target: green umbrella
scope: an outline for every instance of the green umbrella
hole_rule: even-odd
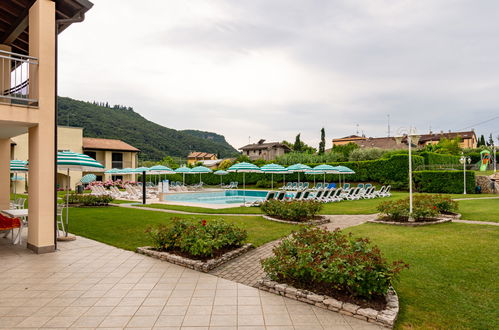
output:
[[[313,175],[314,177],[314,187],[316,184],[316,180],[315,176],[318,175],[322,175],[326,172],[319,170],[310,169],[305,172],[306,175]]]
[[[175,174],[175,172],[170,168],[166,166],[160,165],[157,165],[150,167],[150,173],[153,174],[158,174],[160,177],[159,176],[159,181],[161,181],[161,173],[162,174]]]
[[[66,199],[66,217],[65,236],[68,236],[69,228],[68,230],[69,212],[69,195],[68,193],[70,185],[70,178],[69,171],[71,170],[75,171],[90,172],[104,172],[104,166],[98,162],[94,159],[84,154],[76,153],[68,151],[57,152],[57,168],[60,170],[67,170],[67,176]]]
[[[278,164],[275,164],[271,163],[273,164],[268,164],[261,167],[261,171],[265,173],[270,173],[271,175],[271,188],[273,191],[273,175],[276,174],[285,174],[288,172],[287,168],[284,167]]]
[[[297,164],[292,165],[288,167],[287,166],[287,170],[294,173],[294,172],[298,173],[298,184],[300,181],[300,173],[305,172],[310,169],[310,167],[306,165],[299,163]]]
[[[95,174],[88,174],[84,176],[80,179],[80,182],[83,184],[88,184],[92,182],[96,181],[97,178]]]
[[[214,172],[210,169],[204,166],[198,166],[193,168],[192,168],[190,173],[196,174],[199,173],[200,180],[200,184],[202,183],[201,178],[201,174],[206,173],[210,173]]]
[[[228,173],[229,172],[243,173],[243,200],[245,203],[245,173],[260,173],[262,172],[259,167],[253,164],[245,162],[241,162],[233,165],[228,169]]]
[[[17,173],[27,173],[28,171],[28,163],[27,161],[17,160],[11,160],[10,163],[10,172],[15,174],[14,178],[18,178]],[[16,189],[17,185],[18,184],[14,183],[14,201],[16,198]],[[22,180],[17,180],[13,178],[12,181],[20,181]]]
[[[183,174],[183,183],[185,186],[185,174],[189,174],[191,173],[191,169],[187,167],[183,166],[184,167],[180,167],[173,171],[177,172],[175,173],[179,173]]]
[[[341,183],[341,175],[344,174],[355,174],[355,171],[345,166],[336,166],[335,168],[339,171],[340,177],[340,185]],[[344,180],[345,182],[345,179]]]
[[[220,186],[222,186],[223,183],[222,178],[225,175],[229,174],[229,172],[223,170],[219,170],[215,172],[212,174],[220,176],[220,180],[221,180]]]
[[[328,174],[339,173],[339,171],[333,166],[325,164],[320,165],[316,166],[312,169],[315,171],[322,171],[324,176],[324,186],[325,184],[325,175]]]

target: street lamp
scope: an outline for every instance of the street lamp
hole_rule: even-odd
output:
[[[464,156],[464,153],[462,153],[462,155],[460,158],[460,163],[463,164],[463,168],[464,186],[464,190],[463,194],[467,194],[466,189],[466,164],[470,164],[472,158]]]
[[[416,220],[412,217],[413,209],[413,200],[412,177],[412,145],[413,141],[417,146],[418,141],[419,143],[420,136],[416,134],[416,127],[410,127],[408,128],[400,128],[398,131],[399,136],[394,138],[399,145],[405,137],[407,140],[408,148],[408,152],[409,182],[409,217],[408,221],[413,222]]]

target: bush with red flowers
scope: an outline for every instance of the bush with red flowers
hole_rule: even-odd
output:
[[[409,266],[401,261],[390,263],[382,257],[381,252],[378,247],[371,245],[367,238],[354,238],[351,234],[347,235],[338,230],[332,232],[324,229],[310,228],[303,228],[290,237],[285,239],[273,249],[274,255],[262,261],[263,269],[272,280],[287,284],[319,294],[324,294],[339,298],[345,297],[372,300],[377,298],[382,300],[390,286],[401,270]]]
[[[220,255],[230,250],[240,247],[247,238],[247,232],[223,220],[196,220],[188,221],[177,218],[172,218],[172,226],[160,225],[156,227],[149,227],[146,231],[151,239],[154,248],[159,251],[170,252],[185,255],[189,257],[202,259]]]

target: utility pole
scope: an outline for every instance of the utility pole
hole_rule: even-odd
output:
[[[390,114],[387,114],[387,136],[390,137],[391,130],[390,127]]]

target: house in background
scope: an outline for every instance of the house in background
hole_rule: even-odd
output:
[[[187,160],[187,164],[190,165],[197,164],[195,163],[206,161],[210,161],[218,160],[218,156],[212,153],[200,152],[192,152],[188,155]]]
[[[58,126],[58,140],[57,147],[58,151],[69,151],[86,154],[95,159],[104,166],[106,171],[112,168],[136,168],[138,163],[138,154],[140,150],[120,140],[83,137],[83,128],[77,127]],[[11,159],[23,160],[29,161],[28,133],[11,138]],[[83,175],[89,174],[93,172],[69,171],[70,181],[70,189],[74,189]],[[57,183],[58,187],[63,188],[67,186],[67,171],[58,171],[57,176]],[[128,174],[126,175],[113,176],[114,179],[120,179],[130,181],[135,181],[135,174]],[[110,174],[105,174],[102,172],[96,172],[97,180],[104,181],[112,178]],[[22,181],[16,181],[16,192],[25,192],[25,183]]]
[[[279,142],[271,142],[265,143],[265,139],[261,139],[257,143],[253,144],[249,144],[238,149],[242,151],[242,154],[248,156],[252,160],[262,159],[267,161],[274,160],[279,156],[284,155],[292,150],[286,145]]]
[[[104,166],[106,171],[107,170],[111,169],[136,168],[138,163],[138,154],[140,150],[120,140],[112,139],[95,138],[83,137],[82,144],[83,153],[91,157],[96,160]],[[114,178],[129,181],[134,181],[136,176],[131,174],[123,175],[114,175],[99,173],[94,173],[97,177],[97,181],[104,181]]]
[[[332,140],[333,146],[338,145],[345,145],[349,143],[354,143],[363,148],[399,149],[407,147],[407,143],[404,138],[401,143],[397,143],[395,137],[375,137],[377,138],[354,135],[349,136]],[[421,134],[418,143],[418,148],[423,148],[427,145],[432,144],[437,144],[442,139],[454,139],[459,137],[461,139],[460,148],[477,148],[477,138],[474,131],[450,132],[444,133],[445,132],[435,133],[431,132],[428,134]]]

